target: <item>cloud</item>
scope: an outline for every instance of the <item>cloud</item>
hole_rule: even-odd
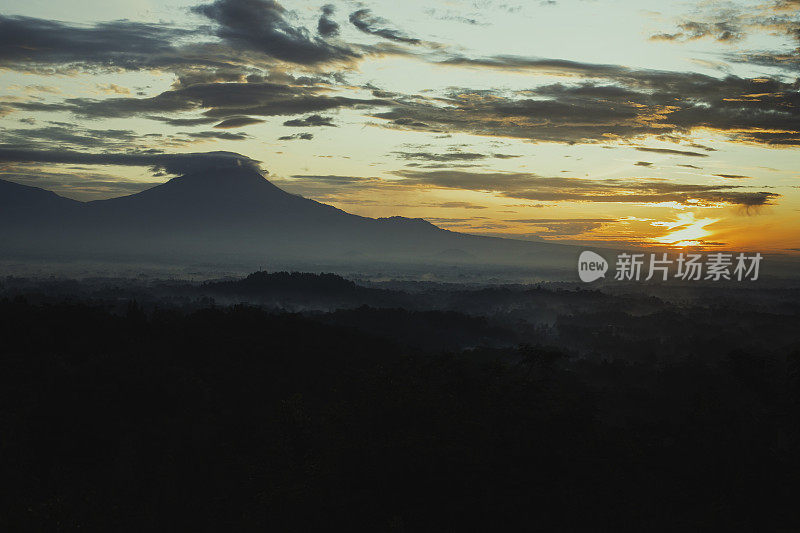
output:
[[[214,128],[226,129],[229,128],[235,128],[266,122],[263,120],[250,117],[233,117],[222,121],[215,125],[214,124]]]
[[[568,98],[514,97],[491,92],[463,89],[438,98],[398,99],[396,104],[388,111],[375,113],[374,117],[387,121],[387,128],[444,133],[464,132],[475,135],[508,137],[542,141],[575,143],[608,141],[616,137],[625,138],[648,134],[662,133],[665,129],[641,119],[643,110],[632,101],[622,101],[611,106],[607,100],[581,98],[580,102]]]
[[[653,163],[651,162],[641,161],[637,161],[635,164],[636,166],[649,167],[653,165]]]
[[[147,116],[146,118],[162,122],[172,126],[194,126],[211,124],[218,121],[220,119],[209,117],[187,118],[176,118],[157,116]]]
[[[145,117],[178,127],[214,125],[214,129],[238,128],[264,121],[257,117],[304,115],[284,121],[285,126],[307,128],[335,125],[325,114],[343,108],[359,110],[386,128],[515,138],[533,142],[594,143],[625,141],[641,144],[648,135],[699,150],[637,147],[640,151],[703,158],[713,148],[684,142],[698,129],[726,136],[730,141],[778,147],[800,146],[800,99],[795,81],[768,77],[749,79],[731,75],[722,77],[545,58],[500,55],[472,59],[443,47],[433,60],[441,67],[487,69],[559,76],[560,82],[517,90],[480,90],[456,87],[440,93],[400,94],[365,85],[373,97],[332,91],[344,87],[342,69],[373,53],[400,53],[404,45],[421,43],[364,8],[349,15],[357,30],[389,40],[371,47],[348,44],[336,38],[339,29],[332,4],[310,15],[316,22],[316,29],[302,27],[294,13],[273,0],[218,0],[191,8],[213,25],[189,29],[127,21],[77,25],[26,17],[0,16],[0,67],[24,69],[154,69],[172,71],[177,78],[170,90],[148,97],[123,96],[124,89],[111,83],[103,89],[116,95],[109,98],[24,99],[0,101],[0,115],[63,112],[88,119]],[[733,40],[754,25],[800,40],[796,12],[786,9],[795,3],[782,0],[745,24],[740,18],[683,21],[679,28],[682,38]],[[69,148],[123,149],[143,139],[110,137],[105,141],[91,130],[59,131],[51,127],[28,132],[6,130],[3,142],[41,148],[49,140]],[[434,153],[423,150],[396,153],[418,168],[453,167],[520,156],[470,152]],[[182,134],[191,139],[214,138],[241,140],[246,134],[202,131]],[[796,50],[785,53],[784,63],[797,60]],[[312,134],[302,133],[281,139],[309,139]]]
[[[395,97],[396,104],[389,110],[372,115],[386,121],[384,127],[442,133],[463,132],[478,135],[511,137],[535,141],[571,143],[587,143],[626,140],[654,136],[677,140],[688,137],[696,129],[714,130],[736,142],[778,146],[799,145],[800,137],[796,125],[800,117],[800,97],[793,83],[775,78],[743,78],[731,75],[720,78],[703,74],[628,68],[616,65],[582,63],[572,61],[504,56],[476,59],[455,56],[438,63],[443,65],[528,72],[583,79],[576,83],[557,83],[517,91],[454,89],[439,97]]]
[[[403,183],[409,186],[426,186],[450,189],[459,189],[498,193],[506,197],[538,201],[611,202],[628,203],[661,203],[672,202],[688,206],[726,204],[750,207],[772,204],[780,195],[775,193],[742,191],[740,186],[728,185],[708,185],[675,183],[662,180],[608,179],[597,180],[580,178],[544,177],[529,173],[473,172],[454,170],[421,171],[417,170],[399,170],[392,173],[403,178]]]
[[[392,186],[376,177],[367,177],[343,175],[321,175],[298,174],[285,178],[271,178],[272,182],[285,190],[321,201],[352,202],[361,205],[378,202],[368,198],[363,198],[361,194],[379,187],[384,190]]]
[[[82,149],[92,148],[115,149],[126,148],[132,144],[142,142],[142,137],[132,130],[109,129],[105,130],[91,129],[84,128],[76,124],[52,123],[48,126],[34,128],[0,129],[0,142],[10,145],[23,147],[50,148],[55,144]]]
[[[485,159],[487,155],[479,153],[465,152],[456,151],[443,153],[439,154],[427,152],[410,152],[396,151],[392,153],[397,155],[399,158],[407,160],[417,160],[443,162],[460,161],[469,161]]]
[[[800,67],[800,4],[795,0],[773,0],[754,7],[738,6],[732,3],[721,4],[715,3],[706,3],[693,11],[693,16],[704,15],[702,20],[683,21],[674,33],[667,32],[654,35],[650,39],[677,42],[711,37],[719,42],[737,42],[749,34],[757,32],[787,37],[794,42],[794,48],[783,50],[763,51],[749,51],[737,50],[723,56],[727,61],[737,63],[747,63],[778,68],[796,72]]]
[[[339,31],[339,24],[331,18],[335,11],[335,6],[329,4],[322,7],[322,14],[318,21],[317,30],[319,34],[325,37],[330,37],[338,35]]]
[[[199,68],[194,66],[190,66],[176,70],[177,80],[171,85],[175,90],[197,84],[205,84],[221,82],[244,82],[248,77],[244,68],[237,67],[205,68]]]
[[[620,77],[631,74],[631,69],[615,65],[586,63],[568,60],[545,58],[533,58],[510,55],[498,55],[481,58],[471,58],[455,55],[440,61],[439,65],[466,67],[487,68],[510,71],[537,71],[557,75],[579,75],[591,77]]]
[[[286,9],[274,0],[217,0],[213,3],[193,7],[192,11],[210,19],[218,24],[216,35],[226,42],[236,47],[243,47],[260,52],[280,60],[303,65],[312,65],[320,63],[349,61],[361,57],[359,53],[348,47],[331,44],[323,39],[312,36],[306,28],[294,26],[285,19]]]
[[[706,22],[690,21],[686,21],[678,25],[680,31],[673,33],[663,33],[655,34],[650,37],[651,40],[678,41],[684,41],[695,40],[709,37],[721,42],[734,42],[745,38],[742,29],[730,21]]]
[[[363,177],[336,175],[292,175],[291,177],[297,180],[312,181],[320,183],[324,183],[334,185],[345,185],[358,184],[375,181],[378,178]]]
[[[717,151],[717,149],[704,145],[697,143],[690,143],[689,146],[697,149],[701,149],[709,152],[713,152]]]
[[[194,139],[211,139],[234,140],[244,140],[248,138],[248,134],[240,133],[223,132],[213,131],[204,131],[200,132],[182,132],[180,133]]]
[[[167,154],[150,152],[142,153],[89,153],[64,150],[34,150],[0,146],[0,162],[73,164],[98,165],[113,165],[151,167],[172,174],[182,174],[204,170],[211,168],[227,168],[245,166],[259,170],[259,162],[237,153],[220,151],[200,153]]]
[[[389,101],[378,99],[351,98],[344,96],[331,96],[322,93],[322,89],[313,85],[308,86],[267,82],[235,83],[203,83],[166,91],[153,97],[139,98],[116,97],[100,100],[85,98],[71,98],[55,103],[31,102],[0,102],[8,107],[26,111],[54,112],[62,111],[88,118],[123,118],[142,115],[165,121],[174,119],[162,118],[164,114],[203,110],[206,117],[197,123],[202,124],[220,119],[251,115],[260,116],[290,115],[348,107],[353,108],[388,105]]]
[[[440,12],[433,8],[429,8],[425,10],[425,14],[430,17],[439,20],[462,23],[474,26],[489,26],[491,23],[484,21],[480,21],[476,18],[466,16],[460,11],[446,10],[448,11]]]
[[[743,175],[731,174],[715,174],[715,176],[723,178],[736,179],[752,179],[752,177]]]
[[[313,134],[305,132],[304,133],[300,133],[284,136],[279,137],[278,140],[284,141],[293,140],[313,140]]]
[[[60,88],[54,86],[36,85],[25,85],[25,92],[33,93],[36,92],[41,92],[53,94],[59,94],[62,92]],[[98,88],[103,89],[103,86],[99,85],[98,84]]]
[[[595,143],[638,138],[650,135],[677,141],[697,128],[717,130],[734,141],[779,146],[799,145],[800,136],[795,125],[800,118],[800,98],[791,84],[768,78],[746,79],[731,76],[720,78],[696,74],[653,71],[635,71],[622,67],[538,59],[537,65],[597,77],[609,77],[614,83],[583,82],[571,85],[557,83],[509,93],[456,88],[442,96],[405,96],[374,90],[380,97],[358,98],[331,94],[330,85],[320,79],[286,78],[285,82],[271,81],[224,82],[183,84],[155,96],[142,98],[118,97],[102,99],[69,98],[59,102],[27,101],[0,101],[0,107],[30,112],[70,112],[86,118],[116,118],[146,116],[174,125],[196,125],[245,116],[267,116],[311,113],[316,116],[321,112],[340,108],[363,109],[381,107],[389,110],[372,113],[387,128],[445,133],[462,132],[476,135],[509,137],[537,141],[571,143]],[[173,118],[169,114],[201,111],[205,116],[197,119]],[[287,121],[291,125],[312,126],[309,117],[307,123]],[[690,155],[690,151],[674,150],[672,155]],[[695,145],[705,151],[714,150],[706,146]]]
[[[451,226],[463,226],[467,225],[471,222],[475,222],[475,218],[459,218],[437,217],[426,217],[425,220],[432,223],[437,224],[441,224]]]
[[[487,207],[469,202],[455,201],[451,201],[447,202],[426,204],[431,207],[446,208],[452,208],[475,209],[487,209]]]
[[[323,126],[336,127],[336,125],[332,123],[332,117],[327,117],[316,114],[300,119],[294,119],[286,121],[282,124],[285,126],[296,127],[319,127]]]
[[[361,9],[352,13],[349,18],[350,21],[356,28],[365,33],[381,37],[385,39],[400,43],[417,45],[422,42],[418,39],[409,37],[397,30],[384,27],[376,27],[387,24],[386,20],[374,16],[370,9]]]
[[[97,84],[97,88],[101,91],[105,93],[112,94],[130,94],[130,90],[124,87],[111,83],[109,84]]]
[[[618,219],[602,218],[576,218],[572,219],[510,219],[505,221],[512,223],[520,223],[540,228],[544,228],[549,235],[568,236],[583,234],[600,228],[605,225],[611,223],[618,222]]]
[[[705,154],[696,152],[679,150],[671,149],[657,148],[643,147],[636,147],[636,150],[644,152],[658,153],[662,154],[683,156],[698,157],[708,157],[708,154]]]
[[[118,21],[99,23],[87,27],[28,17],[0,15],[0,66],[22,70],[34,70],[54,65],[60,68],[80,67],[124,69],[160,68],[184,64],[188,61],[173,43],[183,38],[196,34],[194,30],[181,29],[166,25],[126,21]],[[195,58],[193,63],[212,64],[206,60]]]
[[[472,152],[463,152],[457,149],[453,149],[444,153],[435,153],[423,151],[410,152],[406,151],[396,151],[391,153],[402,159],[409,160],[448,163],[448,162],[471,161],[483,160],[491,157],[498,159],[509,159],[522,157],[518,155],[497,153],[491,154],[487,154]]]
[[[558,224],[572,222],[617,222],[617,219],[609,218],[571,218],[567,219],[539,218],[530,218],[528,219],[510,219],[505,222],[513,222],[538,225],[543,224]]]

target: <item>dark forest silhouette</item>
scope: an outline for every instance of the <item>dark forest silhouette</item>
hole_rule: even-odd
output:
[[[28,296],[12,296],[8,288],[0,307],[0,334],[4,343],[0,365],[0,469],[3,473],[0,530],[9,531],[96,530],[109,531],[310,531],[340,527],[376,531],[487,531],[519,524],[526,530],[776,530],[795,527],[800,521],[795,499],[800,489],[800,352],[796,333],[787,329],[781,347],[725,349],[662,359],[647,355],[647,342],[627,337],[642,324],[616,329],[618,355],[611,349],[591,357],[576,356],[573,348],[516,343],[524,333],[488,319],[449,311],[357,307],[329,312],[293,313],[251,305],[225,306],[207,299],[179,306],[113,298],[51,296],[28,289]],[[272,284],[311,292],[368,290],[342,279],[295,274],[257,274],[242,283],[263,293]],[[590,298],[599,310],[607,295],[533,289],[544,299]],[[472,294],[486,308],[486,298],[510,300],[516,291],[499,289]],[[686,333],[695,340],[703,329],[712,345],[709,321]],[[481,337],[495,347],[453,348],[455,340],[481,345]],[[574,332],[583,336],[603,333],[597,325]],[[669,314],[649,318],[664,324]],[[721,328],[714,333],[721,338],[732,332]]]

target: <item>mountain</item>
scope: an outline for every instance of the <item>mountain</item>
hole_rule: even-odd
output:
[[[4,207],[1,217],[0,243],[9,253],[104,258],[183,262],[187,259],[197,260],[249,262],[266,260],[332,262],[442,263],[521,264],[551,267],[572,266],[577,255],[572,247],[548,243],[534,243],[462,234],[441,229],[424,220],[395,217],[376,219],[354,215],[328,205],[285,192],[268,181],[253,167],[246,165],[212,166],[187,174],[133,195],[87,203],[73,201],[41,189],[0,181],[0,206]]]
[[[0,180],[0,220],[7,223],[11,223],[15,220],[23,218],[29,221],[37,220],[37,216],[42,217],[63,213],[76,208],[81,203],[60,196],[50,191],[35,187],[26,186],[11,182]]]

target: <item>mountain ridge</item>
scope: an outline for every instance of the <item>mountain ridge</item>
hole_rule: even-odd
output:
[[[443,229],[424,219],[398,216],[371,218],[349,213],[330,205],[289,193],[276,186],[250,165],[214,165],[179,176],[138,193],[109,199],[81,202],[64,198],[50,191],[0,180],[0,197],[7,191],[16,191],[8,202],[17,202],[17,208],[1,215],[0,243],[8,250],[46,255],[48,251],[59,254],[137,257],[180,261],[184,258],[224,258],[248,261],[266,257],[290,260],[384,261],[406,263],[453,263],[530,264],[532,256],[541,259],[536,263],[560,263],[565,256],[575,255],[571,247],[554,243],[535,243],[459,233]]]

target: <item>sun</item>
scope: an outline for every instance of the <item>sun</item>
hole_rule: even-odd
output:
[[[657,222],[652,225],[666,226],[669,229],[674,230],[662,236],[653,238],[654,242],[674,247],[702,246],[704,237],[714,234],[705,227],[721,220],[717,218],[706,218],[696,219],[693,212],[686,212],[679,215],[675,221],[669,222]]]

